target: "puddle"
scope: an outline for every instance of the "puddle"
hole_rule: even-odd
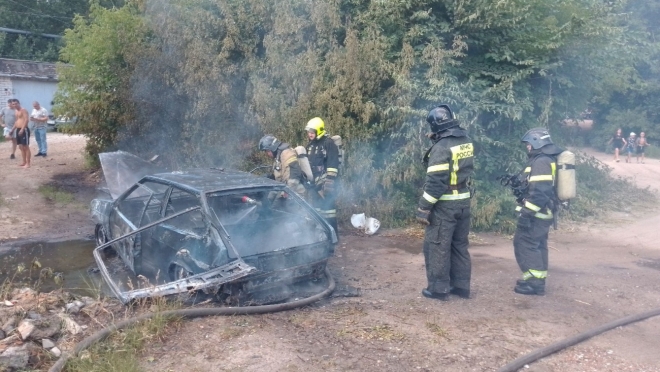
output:
[[[27,243],[8,249],[0,249],[0,283],[10,281],[16,284],[34,286],[38,284],[40,290],[45,292],[60,288],[51,275],[47,277],[39,284],[40,273],[52,270],[53,273],[62,273],[64,279],[63,288],[75,293],[88,294],[98,291],[92,288],[99,288],[101,283],[101,275],[88,273],[89,269],[96,266],[92,253],[96,243],[92,240],[73,240],[61,242],[35,242]],[[22,271],[18,270],[21,265],[24,269]],[[39,263],[40,267],[35,262]]]
[[[656,270],[660,270],[660,259],[646,259],[643,261],[637,261],[636,263],[638,266],[651,268]]]

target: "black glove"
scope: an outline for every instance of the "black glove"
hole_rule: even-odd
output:
[[[424,225],[430,225],[430,219],[429,221],[430,214],[430,210],[426,210],[419,208],[418,207],[415,217],[418,222]]]
[[[333,179],[327,178],[326,179],[323,186],[323,191],[324,195],[333,194],[335,190],[334,181]]]

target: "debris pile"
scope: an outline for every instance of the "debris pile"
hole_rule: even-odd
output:
[[[3,295],[6,299],[0,302],[0,322],[2,326],[0,330],[0,370],[20,370],[37,367],[45,361],[59,357],[62,353],[62,344],[69,341],[74,336],[82,333],[87,326],[79,324],[71,318],[71,314],[77,314],[86,308],[93,308],[98,303],[89,297],[84,297],[68,302],[72,297],[68,292],[56,291],[48,293],[38,293],[30,288],[22,288]]]

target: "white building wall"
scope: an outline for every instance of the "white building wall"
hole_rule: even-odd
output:
[[[37,101],[39,102],[41,106],[47,109],[49,113],[52,113],[52,103],[57,87],[57,83],[55,82],[34,80],[18,79],[13,79],[11,82],[13,86],[13,96],[18,99],[23,107],[28,108],[32,108],[32,102]]]
[[[7,77],[4,77],[0,76],[0,108],[2,108],[6,107],[7,101],[8,99],[13,98],[12,88],[12,84],[11,80]]]

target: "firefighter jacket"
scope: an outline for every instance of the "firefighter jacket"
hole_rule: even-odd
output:
[[[273,168],[274,180],[285,183],[295,192],[302,195],[305,190],[300,181],[302,176],[302,172],[297,157],[297,153],[286,144],[278,149]]]
[[[445,201],[469,199],[471,194],[467,184],[473,172],[474,154],[473,145],[465,130],[459,127],[455,127],[433,135],[435,143],[427,152],[423,160],[427,169],[423,195],[420,197],[418,207],[423,210],[430,210],[439,201]]]
[[[523,198],[522,205],[517,206],[516,211],[542,219],[552,219],[556,201],[555,192],[556,170],[556,157],[536,150],[530,152],[528,162],[522,173],[522,178],[527,181],[527,188]]]
[[[332,139],[326,135],[324,135],[309,142],[307,146],[307,155],[312,171],[314,182],[318,185],[322,185],[326,178],[333,179],[338,176],[339,160],[339,152],[338,148]]]

